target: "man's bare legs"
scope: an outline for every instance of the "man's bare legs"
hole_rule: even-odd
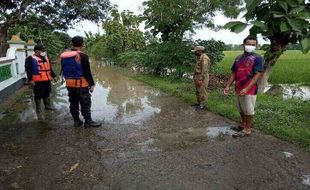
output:
[[[234,133],[233,136],[234,137],[241,137],[246,136],[251,134],[252,121],[253,117],[252,115],[245,115],[244,113],[240,113],[241,119],[240,127],[238,127],[238,132]]]
[[[244,129],[246,124],[246,120],[245,115],[246,114],[240,113],[241,118],[240,127]]]
[[[244,115],[245,123],[244,127],[244,131],[246,134],[250,134],[251,132],[252,123],[253,117],[252,115]]]

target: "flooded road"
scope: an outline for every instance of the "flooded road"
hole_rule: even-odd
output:
[[[310,171],[310,154],[290,144],[256,131],[251,137],[240,139],[232,139],[230,127],[237,124],[229,120],[207,111],[197,111],[176,98],[167,95],[142,83],[129,79],[117,73],[111,68],[98,66],[94,71],[97,85],[92,98],[92,114],[94,120],[103,122],[103,127],[94,129],[72,128],[73,123],[69,113],[67,91],[62,85],[53,90],[55,104],[57,111],[45,113],[46,121],[40,123],[36,119],[33,102],[30,94],[18,103],[15,113],[1,113],[0,118],[0,189],[89,189],[93,190],[110,189],[185,189],[241,189],[310,189],[309,181]]]

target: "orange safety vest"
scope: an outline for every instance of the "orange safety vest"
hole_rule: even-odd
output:
[[[81,63],[81,60],[80,51],[67,51],[63,53],[62,52],[61,56],[62,72],[66,82],[66,86],[68,87],[75,88],[84,88],[89,86],[89,84],[85,77],[83,75]]]
[[[43,63],[43,60],[40,58],[34,55],[32,55],[33,61],[33,67],[35,71],[34,72],[32,76],[32,80],[35,82],[39,82],[48,81],[52,80],[51,71],[51,66],[49,61],[47,57],[46,58],[46,63]]]

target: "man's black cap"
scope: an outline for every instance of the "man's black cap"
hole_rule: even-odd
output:
[[[83,39],[81,36],[76,36],[72,38],[72,45],[75,47],[82,47],[83,45],[84,40]]]
[[[45,48],[42,44],[38,44],[34,46],[34,51],[38,51],[37,50],[41,51],[45,51]]]

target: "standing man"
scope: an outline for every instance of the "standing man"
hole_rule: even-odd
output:
[[[196,89],[196,91],[197,103],[192,106],[197,107],[201,109],[205,109],[208,96],[207,91],[209,80],[209,73],[210,60],[208,56],[204,53],[205,49],[203,46],[196,46],[194,50],[191,51],[195,53],[197,61],[195,66],[194,75],[194,81]]]
[[[232,136],[237,137],[242,137],[247,136],[251,134],[252,120],[255,113],[255,107],[258,85],[257,87],[257,82],[261,75],[261,72],[263,72],[263,65],[264,59],[259,55],[254,53],[257,46],[257,39],[254,37],[248,36],[250,37],[245,38],[243,42],[244,49],[244,53],[236,58],[231,70],[233,71],[229,80],[228,80],[226,88],[224,90],[224,94],[228,95],[231,86],[234,81],[236,82],[235,86],[235,90],[237,95],[237,106],[240,113],[241,119],[241,125],[232,129],[238,131]]]
[[[91,94],[94,90],[95,85],[90,68],[89,58],[87,54],[82,53],[83,42],[83,38],[79,36],[72,37],[72,43],[73,47],[72,49],[61,54],[61,58],[62,72],[64,77],[66,81],[66,86],[69,94],[70,110],[72,116],[74,120],[74,127],[79,127],[83,125],[83,123],[80,119],[79,114],[80,116],[79,109],[81,104],[81,112],[84,118],[85,122],[84,127],[100,127],[102,123],[93,122],[91,115]]]
[[[56,77],[56,76],[46,55],[46,52],[44,46],[40,44],[36,44],[34,48],[34,54],[26,58],[25,63],[25,69],[27,74],[28,82],[33,88],[34,98],[36,107],[36,111],[38,119],[38,120],[42,120],[43,118],[41,107],[41,103],[43,98],[44,105],[46,110],[55,110],[52,105],[50,100],[51,84],[51,80]]]

